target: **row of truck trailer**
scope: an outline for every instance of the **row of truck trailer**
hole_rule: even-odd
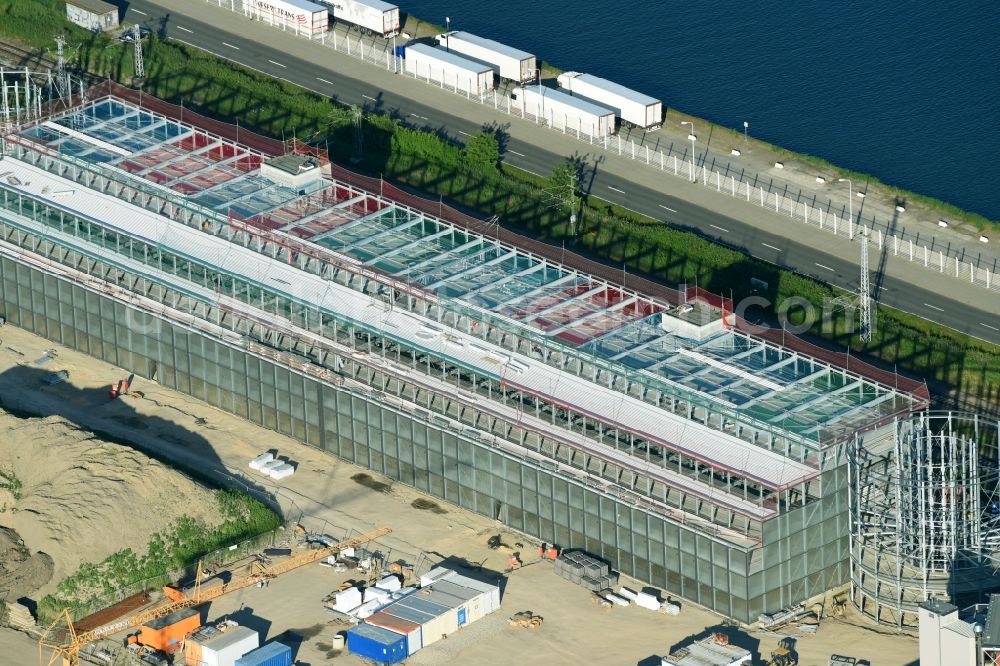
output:
[[[436,36],[436,45],[416,42],[397,48],[395,55],[402,57],[404,73],[470,96],[483,97],[495,89],[497,81],[509,81],[516,85],[511,94],[511,110],[543,120],[553,128],[572,131],[598,138],[615,134],[618,124],[650,130],[658,128],[663,123],[662,101],[607,80],[587,73],[566,72],[557,76],[558,89],[541,85],[536,55],[467,32],[453,31]],[[320,0],[322,5],[306,0],[244,0],[245,11],[271,23],[289,27],[313,37],[320,31],[327,31],[329,17],[353,25],[366,32],[388,38],[397,36],[400,29],[399,7],[379,0]]]

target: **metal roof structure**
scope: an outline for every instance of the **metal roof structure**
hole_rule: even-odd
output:
[[[824,449],[922,405],[922,398],[734,328],[728,311],[697,297],[684,307],[631,290],[333,178],[328,167],[304,195],[260,176],[261,164],[277,156],[114,97],[102,97],[20,131],[7,139],[63,166],[44,168],[14,159],[6,160],[0,188],[59,213],[60,224],[43,232],[85,255],[112,261],[156,283],[176,287],[198,300],[234,309],[275,297],[298,305],[320,321],[319,337],[327,320],[365,330],[487,378],[518,398],[516,403],[459,392],[442,377],[410,372],[407,380],[442,391],[567,446],[757,521],[777,515],[777,502],[765,498],[819,476]],[[383,297],[313,273],[252,246],[176,221],[194,213],[222,228],[236,223],[347,273],[412,296],[411,302],[387,308]],[[543,404],[582,420],[583,429],[566,428],[539,410]],[[156,210],[138,205],[128,189],[166,202]],[[193,268],[213,270],[216,282],[191,283]],[[113,185],[80,187],[80,173],[85,172]],[[653,449],[673,452],[659,463],[649,461]],[[607,442],[606,433],[629,440],[626,447]],[[369,356],[387,372],[404,372]]]

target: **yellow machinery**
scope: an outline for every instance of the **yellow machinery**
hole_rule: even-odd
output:
[[[768,666],[797,666],[798,662],[797,655],[794,650],[794,639],[783,638],[775,649],[771,652],[771,659],[768,663]]]
[[[202,589],[201,582],[202,574],[200,561],[194,588],[190,596],[179,595],[154,607],[128,617],[86,632],[76,633],[68,609],[64,609],[39,639],[39,664],[51,666],[61,660],[61,666],[79,666],[79,651],[85,646],[105,636],[133,627],[137,627],[181,609],[202,604],[230,592],[248,587],[337,553],[344,549],[364,544],[392,532],[390,527],[382,527],[375,530],[324,548],[309,550],[244,576],[233,578],[229,583]],[[51,650],[51,655],[46,663],[44,656],[46,649]],[[65,634],[60,631],[60,627],[65,627]]]

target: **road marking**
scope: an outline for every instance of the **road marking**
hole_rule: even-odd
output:
[[[925,306],[937,311],[941,312],[945,311],[941,308],[927,303],[924,303]]]
[[[835,269],[829,267],[822,264],[816,263],[815,265],[819,267],[832,272],[836,272]]]
[[[409,115],[426,121],[429,118],[422,116],[418,115],[413,113],[409,114]]]
[[[710,224],[711,227],[729,234],[729,230],[718,226],[713,224]]]
[[[767,247],[776,251],[781,251],[780,248],[774,246],[766,243],[762,243],[763,246]]]
[[[316,80],[330,85],[334,85],[333,83],[325,79],[318,77],[316,77]]]
[[[222,45],[236,50],[239,50],[239,47],[235,46],[225,42],[221,42]]]
[[[268,59],[268,63],[269,62],[277,66],[279,66],[283,68],[286,68],[286,65],[283,64],[272,60]]]
[[[369,100],[377,102],[376,98],[366,95],[363,94],[362,97]]]
[[[136,9],[132,9],[131,11],[138,14],[145,16],[147,15],[146,13],[140,10]]]
[[[984,323],[980,323],[980,325],[995,331],[1000,331],[1000,328],[995,327]]]
[[[658,206],[670,212],[675,213],[678,211],[661,204]]]
[[[507,153],[508,152],[515,155],[523,157],[525,157],[525,155],[516,151],[508,149]]]
[[[177,29],[185,32],[193,34],[193,31],[184,27],[180,26],[175,26]]]
[[[466,132],[459,130],[457,132],[465,136],[472,136]]]
[[[608,188],[619,193],[624,194],[626,193],[622,190],[618,188],[611,186],[607,186]]]

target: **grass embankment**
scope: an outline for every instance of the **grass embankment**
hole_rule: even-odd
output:
[[[398,120],[373,112],[364,116],[360,167],[490,215],[499,215],[505,225],[557,244],[562,242],[649,276],[674,283],[687,282],[739,298],[750,295],[749,275],[769,283],[768,297],[773,303],[796,295],[818,307],[841,294],[831,287],[642,216],[595,199],[583,199],[575,232],[569,228],[566,211],[551,204],[551,180],[496,163],[492,138],[466,151],[434,133],[402,126]],[[355,134],[346,108],[299,87],[244,68],[183,44],[153,40],[146,46],[146,92],[225,120],[239,119],[242,126],[274,137],[294,135],[330,149],[332,159],[345,162],[355,153]],[[956,390],[967,403],[996,404],[1000,389],[1000,348],[896,310],[879,305],[876,332],[872,342],[863,346],[842,312],[811,327],[812,334],[936,383],[938,391]],[[128,81],[131,76],[131,51],[100,36],[90,36],[78,51],[81,63],[92,73]],[[794,309],[790,317],[793,322],[802,314]],[[503,133],[488,133],[499,137],[502,151]]]
[[[133,593],[168,583],[169,572],[191,566],[207,554],[275,530],[281,523],[281,519],[265,505],[246,495],[233,490],[216,490],[215,495],[222,523],[213,527],[186,515],[150,538],[144,555],[127,548],[117,552],[98,563],[86,563],[58,584],[56,594],[43,597],[38,605],[38,621],[43,624],[52,621],[63,608],[69,608],[72,615],[78,617],[110,604],[109,596],[121,589]]]

